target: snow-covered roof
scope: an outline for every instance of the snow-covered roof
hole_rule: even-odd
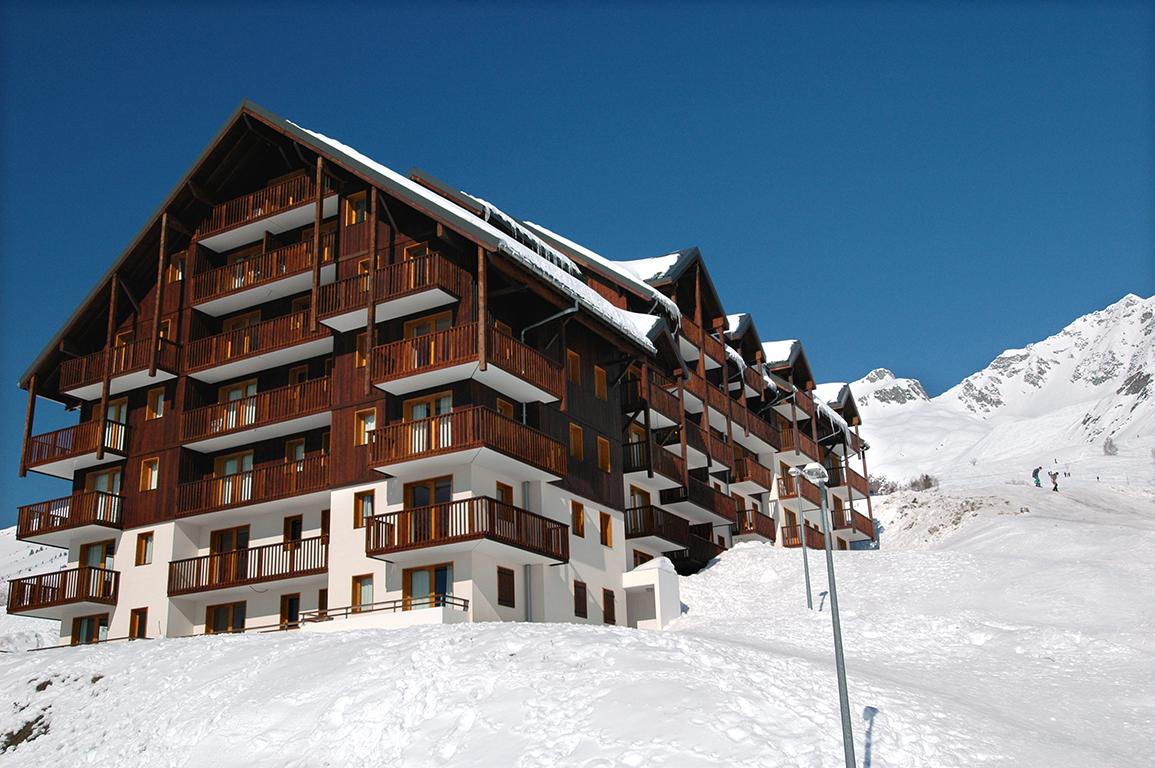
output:
[[[615,262],[619,265],[627,269],[643,281],[650,282],[656,281],[668,275],[683,256],[682,252],[676,252],[664,256]]]
[[[775,367],[781,364],[786,364],[792,361],[797,352],[800,347],[800,342],[794,338],[790,340],[783,340],[763,342],[762,346],[764,355],[764,362],[768,365]]]
[[[612,261],[586,247],[571,240],[541,225],[531,222],[525,222],[525,226],[533,230],[540,235],[555,242],[588,262],[601,267],[612,272],[636,292],[658,303],[675,325],[680,322],[681,313],[675,302],[647,283],[624,262]]]
[[[566,256],[543,241],[534,233],[525,227],[517,220],[486,200],[462,191],[462,194],[476,202],[483,208],[485,220],[496,219],[522,243],[540,255],[552,261],[558,266],[575,275],[581,276],[581,270]]]
[[[833,382],[831,383],[822,383],[815,386],[814,393],[814,398],[819,401],[833,405],[840,405],[844,402],[850,386],[844,382]]]
[[[726,316],[726,335],[731,338],[742,335],[747,329],[752,319],[750,314],[744,312]]]

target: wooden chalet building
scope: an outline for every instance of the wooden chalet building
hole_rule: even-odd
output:
[[[20,469],[59,477],[63,494],[19,509],[18,538],[69,550],[67,569],[11,581],[8,612],[59,621],[65,642],[302,627],[307,630],[487,620],[570,621],[660,627],[678,612],[677,581],[662,555],[682,574],[698,570],[737,540],[820,545],[817,487],[786,474],[790,466],[821,460],[831,471],[829,493],[838,547],[873,537],[854,402],[845,385],[817,399],[808,362],[798,342],[762,342],[749,315],[727,315],[697,249],[634,262],[611,262],[568,239],[415,172],[404,177],[341,144],[245,102],[20,381],[29,396]],[[77,410],[76,426],[43,434],[33,427],[36,398],[49,398]]]

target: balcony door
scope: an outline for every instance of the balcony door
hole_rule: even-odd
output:
[[[631,484],[629,495],[629,507],[632,508],[646,507],[651,505],[651,493]]]
[[[407,610],[441,606],[445,605],[445,597],[453,595],[453,576],[452,563],[408,569],[403,570],[403,609]]]
[[[114,541],[108,540],[82,545],[80,549],[79,565],[87,567],[109,569],[113,568]]]
[[[244,579],[247,575],[247,551],[249,540],[249,525],[230,528],[213,531],[210,536],[210,583],[225,583]]]
[[[121,493],[122,473],[121,468],[92,472],[85,476],[85,490],[89,492],[96,492],[90,503],[93,511],[95,520],[105,522],[115,522],[116,514],[119,510],[120,499],[115,497]]]
[[[403,252],[403,260],[405,273],[404,282],[406,288],[414,289],[428,284],[429,258],[432,254],[427,243],[420,243],[407,246]]]
[[[230,255],[227,259],[227,263],[231,268],[231,285],[233,289],[238,289],[254,282],[257,277],[258,261],[252,257],[259,255],[260,247],[253,247]]]
[[[224,335],[224,347],[223,352],[226,360],[246,354],[257,347],[260,342],[256,328],[261,322],[259,311],[231,318],[222,322],[222,331]]]
[[[251,498],[252,489],[253,452],[251,450],[218,457],[215,461],[214,473],[218,480],[218,493],[217,504],[222,506],[247,501]]]
[[[98,643],[106,640],[108,631],[108,614],[100,614],[98,615],[77,617],[73,619],[71,637],[71,645]]]
[[[219,394],[219,402],[223,404],[223,412],[221,428],[227,430],[245,426],[254,423],[256,419],[256,405],[257,383],[255,379],[222,387]]]
[[[430,542],[465,533],[468,529],[453,519],[450,503],[452,499],[452,476],[446,476],[404,484],[404,505],[403,520],[399,521],[398,532],[399,537],[407,537],[407,544]]]
[[[133,331],[126,331],[115,334],[112,353],[113,357],[112,364],[112,373],[115,374],[123,371],[130,367],[132,362],[131,346],[135,339]]]
[[[105,447],[114,450],[123,452],[125,448],[125,426],[127,422],[127,399],[124,398],[108,402],[106,412],[105,439]]]
[[[434,315],[406,322],[404,326],[404,339],[409,340],[410,364],[414,370],[435,364],[453,354],[454,350],[447,349],[448,340],[442,335],[434,335],[438,332],[448,330],[452,325],[452,316],[450,312],[443,312]]]
[[[450,447],[452,442],[451,418],[448,414],[452,412],[452,395],[449,391],[406,401],[404,405],[405,420],[410,423],[407,428],[407,445],[410,455]]]

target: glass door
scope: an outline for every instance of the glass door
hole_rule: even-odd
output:
[[[219,495],[216,503],[223,506],[245,501],[251,499],[252,481],[253,456],[252,450],[216,458],[215,474],[219,479]]]
[[[101,471],[88,474],[85,478],[85,491],[97,492],[91,502],[95,520],[105,522],[116,522],[119,509],[122,475],[120,467],[109,470]]]
[[[405,405],[406,421],[412,422],[408,427],[410,453],[418,453],[451,447],[452,443],[452,427],[450,414],[452,410],[452,394],[447,392],[425,398],[407,401]]]
[[[246,354],[259,346],[259,337],[256,328],[260,322],[260,312],[253,312],[241,316],[232,318],[223,322],[222,329],[224,336],[224,358],[228,359]]]
[[[256,404],[257,384],[256,380],[222,387],[219,400],[224,404],[224,410],[222,428],[227,430],[252,424],[256,419]]]
[[[127,422],[127,399],[119,399],[108,403],[106,413],[105,440],[105,447],[114,450],[123,452],[125,448],[125,426]]]
[[[245,578],[247,574],[247,550],[249,539],[249,527],[246,525],[212,532],[210,538],[210,577],[214,583],[224,583]]]
[[[452,563],[432,566],[407,569],[403,572],[403,610],[442,606],[446,604],[445,598],[453,595]]]
[[[448,330],[452,323],[451,313],[445,312],[439,314],[407,322],[404,327],[404,338],[410,340],[411,364],[416,369],[432,365],[447,358],[454,351],[447,349],[448,341],[445,335],[437,332]]]

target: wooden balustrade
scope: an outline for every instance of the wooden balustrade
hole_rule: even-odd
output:
[[[818,530],[809,526],[801,526],[797,525],[789,526],[781,526],[781,531],[783,546],[789,548],[797,548],[801,546],[801,536],[799,532],[800,527],[804,528],[806,544],[811,549],[825,549],[825,539],[822,533]]]
[[[168,593],[170,597],[217,589],[326,573],[328,566],[328,537],[324,535],[310,538],[291,540],[244,549],[234,550],[174,561],[169,564]]]
[[[874,521],[869,517],[849,508],[838,509],[831,512],[832,524],[835,529],[852,529],[874,540]]]
[[[651,470],[680,483],[683,476],[683,463],[682,458],[656,444],[652,447],[648,441],[623,443],[623,473],[643,472]]]
[[[817,462],[819,455],[817,445],[812,438],[793,425],[789,425],[780,434],[780,452],[797,452]]]
[[[712,383],[706,382],[705,390],[707,395],[707,402],[710,407],[722,414],[728,414],[730,409],[732,398],[724,391]]]
[[[188,441],[216,436],[328,410],[330,399],[329,379],[326,377],[263,392],[241,399],[202,407],[187,411],[183,415],[181,429],[182,440]]]
[[[683,388],[685,392],[695,397],[699,400],[705,403],[707,399],[707,383],[703,377],[699,375],[694,371],[690,369],[688,377],[683,382]]]
[[[691,534],[688,538],[687,546],[681,549],[665,552],[665,556],[671,559],[680,573],[689,573],[699,570],[715,558],[722,554],[724,547],[719,545],[716,541]]]
[[[647,505],[625,509],[625,535],[627,539],[647,537],[651,536],[663,539],[681,547],[688,547],[690,538],[690,525],[687,520],[654,505]]]
[[[379,558],[397,552],[479,539],[487,539],[563,562],[569,560],[569,534],[567,525],[488,497],[475,497],[374,516],[366,522],[366,555]]]
[[[816,407],[813,399],[809,392],[799,390],[794,393],[795,403],[799,410],[806,414],[808,417],[813,418],[816,413]]]
[[[469,600],[452,595],[434,593],[425,596],[396,598],[397,599],[332,608],[327,608],[300,612],[299,617],[300,623],[311,623],[328,621],[336,619],[344,619],[375,612],[387,612],[392,613],[417,609],[443,607],[468,612]]]
[[[559,399],[565,395],[565,371],[561,366],[551,361],[535,349],[490,326],[486,328],[487,338],[487,364],[495,365],[509,373],[534,385],[550,393]]]
[[[127,426],[117,422],[107,421],[102,433],[100,420],[96,420],[31,437],[28,454],[28,466],[32,467],[73,458],[83,455],[96,452],[102,439],[105,451],[122,455],[127,452]]]
[[[708,453],[706,432],[702,428],[693,422],[688,420],[683,423],[682,428],[685,433],[687,445],[701,453],[705,454]]]
[[[110,366],[110,376],[116,376],[148,369],[150,365],[151,339],[143,339],[110,347],[88,355],[63,361],[60,366],[60,390],[64,392],[101,382],[105,374],[106,364]],[[167,339],[158,339],[156,361],[159,369],[174,373],[179,370],[180,356],[178,345]],[[108,356],[112,359],[106,363]]]
[[[387,301],[432,289],[439,288],[460,299],[472,293],[473,277],[460,267],[439,254],[432,254],[408,258],[377,270],[375,281],[376,298],[378,302]],[[321,318],[366,308],[370,291],[370,274],[361,274],[321,287],[318,297],[318,313]]]
[[[660,490],[660,504],[667,505],[685,502],[689,502],[699,507],[731,522],[736,522],[737,514],[733,499],[717,490],[708,484],[694,477],[690,477],[688,485]]]
[[[746,427],[749,433],[753,435],[776,450],[780,450],[782,439],[781,435],[778,430],[772,423],[752,412],[748,410],[748,417],[746,423]]]
[[[325,490],[329,484],[329,458],[324,452],[314,452],[296,460],[278,460],[258,465],[248,471],[183,483],[177,486],[177,516],[187,516],[222,509],[286,498],[302,494]]]
[[[271,283],[310,270],[313,265],[313,243],[311,237],[303,241],[274,249],[262,254],[253,256],[237,262],[206,270],[193,276],[193,301],[199,304],[239,291]],[[335,254],[335,236],[330,233],[321,237],[321,259],[323,264],[331,262]]]
[[[314,201],[317,193],[314,179],[309,174],[301,174],[253,192],[214,206],[207,218],[197,229],[197,237],[201,240],[230,228],[258,220],[264,217]],[[325,194],[330,191],[330,180],[324,177]]]
[[[186,371],[192,372],[209,368],[247,357],[329,337],[332,333],[327,327],[310,330],[309,311],[303,310],[253,325],[189,342],[187,346],[185,359]]]
[[[739,510],[738,515],[738,534],[758,535],[771,541],[775,541],[775,524],[773,518],[753,510]]]
[[[742,376],[743,384],[750,389],[756,392],[763,392],[765,388],[765,382],[758,368],[753,365],[749,365],[742,370]]]
[[[92,602],[115,606],[118,590],[119,572],[103,568],[82,566],[77,568],[11,580],[9,584],[8,613],[18,613],[77,603]]]
[[[723,439],[710,430],[703,430],[706,436],[708,451],[713,461],[727,468],[732,467],[734,460],[732,446]]]
[[[802,476],[787,476],[778,478],[779,499],[796,499],[800,497],[818,507],[822,504],[818,486]]]
[[[449,453],[481,447],[487,447],[554,475],[565,476],[568,467],[565,446],[543,433],[484,407],[473,406],[425,419],[390,424],[380,427],[371,434],[370,466],[379,467]]]
[[[724,363],[727,359],[722,342],[709,334],[705,334],[703,343],[703,335],[701,327],[683,314],[680,323],[682,335],[686,340],[719,363]]]
[[[22,539],[34,536],[72,529],[87,525],[97,525],[116,530],[121,528],[123,496],[97,491],[79,491],[69,496],[18,507],[17,538]]]
[[[670,388],[676,387],[676,382],[655,369],[651,367],[648,372],[650,379],[648,398],[644,379],[636,378],[628,378],[623,380],[621,394],[623,412],[632,413],[646,405],[676,423],[682,421],[682,411],[677,396],[670,392]]]
[[[736,461],[732,483],[751,482],[768,491],[774,488],[774,478],[772,469],[761,464],[754,458],[748,456]]]

